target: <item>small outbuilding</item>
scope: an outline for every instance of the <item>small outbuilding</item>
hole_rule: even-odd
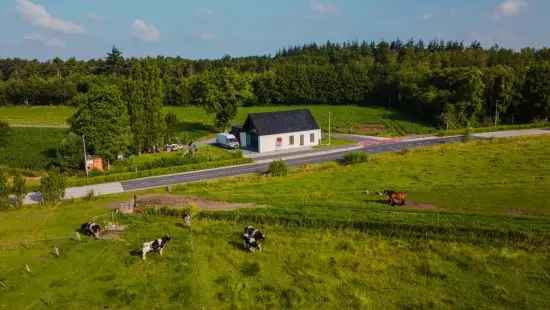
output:
[[[90,155],[86,156],[86,169],[89,171],[95,171],[104,172],[104,168],[103,159],[99,156],[93,156]]]
[[[249,114],[240,132],[240,139],[241,147],[257,152],[262,153],[304,147],[309,147],[319,145],[321,140],[321,130],[310,111],[305,110],[296,110],[275,112],[259,113],[253,113]]]

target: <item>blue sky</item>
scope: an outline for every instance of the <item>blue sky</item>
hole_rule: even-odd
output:
[[[363,40],[385,40],[416,38],[472,41],[479,40],[487,46],[495,44],[516,49],[527,46],[537,47],[550,46],[550,33],[548,29],[550,10],[550,0],[466,0],[462,1],[434,0],[415,1],[397,0],[283,0],[271,1],[249,0],[163,0],[149,1],[127,0],[0,0],[0,57],[13,57],[47,59],[55,57],[100,58],[115,44],[128,56],[164,55],[191,58],[216,58],[227,54],[234,56],[273,54],[280,48],[312,42]]]

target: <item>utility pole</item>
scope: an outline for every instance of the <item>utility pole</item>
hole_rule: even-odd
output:
[[[331,112],[329,112],[329,126],[328,133],[329,137],[328,142],[329,140],[328,144],[330,147],[331,143]]]
[[[498,126],[498,120],[499,116],[498,109],[498,101],[499,100],[495,101],[495,127]]]
[[[87,178],[89,174],[87,164],[87,153],[86,149],[85,138],[83,134],[82,137],[83,151],[84,163],[86,175]]]

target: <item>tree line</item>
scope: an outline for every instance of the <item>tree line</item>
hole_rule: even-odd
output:
[[[129,91],[128,80],[138,83],[148,76],[140,77],[135,69],[145,65],[154,72],[158,85],[153,105],[200,105],[215,114],[218,125],[223,128],[234,113],[234,105],[285,104],[338,104],[381,105],[407,111],[437,126],[445,128],[540,121],[550,118],[550,49],[526,48],[518,51],[499,47],[483,48],[479,41],[469,44],[453,41],[395,41],[389,42],[357,42],[312,44],[284,49],[274,55],[233,58],[229,56],[214,60],[190,60],[177,57],[161,57],[141,59],[125,58],[116,47],[105,58],[82,61],[74,59],[39,62],[34,60],[0,59],[0,104],[64,104],[78,106],[81,102],[81,96],[93,88],[109,85],[117,88],[124,97],[132,97],[136,103],[129,112],[132,131],[159,130],[148,120],[146,126],[140,123],[141,115],[150,117],[144,102],[150,100],[142,96],[139,85],[134,85],[135,92]],[[148,141],[140,141],[133,137],[133,144],[138,148],[159,138],[150,137]]]

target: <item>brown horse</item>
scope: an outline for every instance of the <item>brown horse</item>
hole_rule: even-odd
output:
[[[387,197],[387,198],[386,202],[392,206],[393,206],[397,205],[402,206],[406,204],[406,199],[407,193],[405,192],[398,192],[390,190],[385,190],[384,193]]]

